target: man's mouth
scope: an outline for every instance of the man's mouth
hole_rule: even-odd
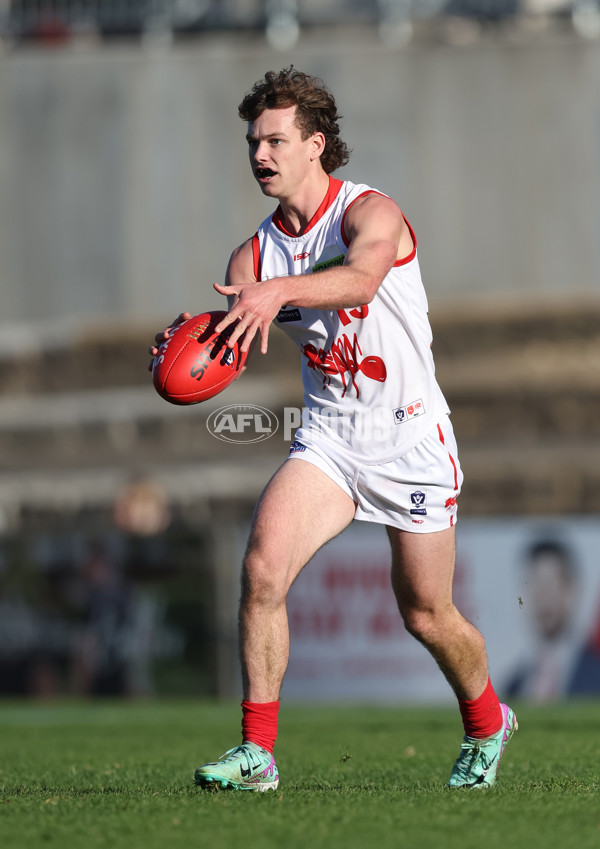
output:
[[[268,168],[257,168],[255,171],[256,175],[259,180],[267,180],[275,176],[275,172]]]

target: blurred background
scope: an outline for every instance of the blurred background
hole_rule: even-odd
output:
[[[338,176],[378,187],[396,198],[417,234],[422,271],[429,297],[438,377],[452,409],[465,477],[458,529],[457,604],[485,633],[497,690],[541,702],[600,690],[600,0],[54,0],[0,0],[0,696],[228,696],[239,695],[235,626],[239,564],[255,499],[289,449],[283,426],[262,442],[227,443],[208,432],[207,417],[225,404],[262,405],[283,423],[286,409],[300,407],[299,355],[280,331],[272,331],[269,355],[254,354],[244,377],[215,399],[187,409],[168,406],[153,390],[146,351],[155,334],[180,312],[222,308],[211,283],[221,281],[230,253],[271,210],[251,179],[237,103],[266,70],[292,65],[323,78],[336,95],[352,160]],[[357,524],[317,555],[289,595],[293,653],[285,686],[288,698],[442,702],[452,696],[431,661],[403,630],[389,589],[389,554],[380,529]]]

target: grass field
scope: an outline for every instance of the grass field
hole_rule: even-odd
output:
[[[0,845],[5,849],[36,846],[166,849],[173,847],[292,849],[310,847],[445,849],[547,847],[571,849],[600,848],[600,703],[572,704],[541,709],[515,705],[521,728],[508,748],[496,787],[486,792],[453,791],[444,787],[462,735],[457,712],[449,709],[309,708],[283,706],[276,754],[282,780],[276,793],[200,792],[192,783],[193,768],[238,743],[239,707],[231,704],[184,703],[58,705],[0,704]]]

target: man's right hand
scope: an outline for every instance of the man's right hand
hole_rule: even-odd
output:
[[[148,352],[152,357],[147,370],[152,371],[154,359],[158,354],[160,345],[168,339],[170,338],[170,333],[172,330],[183,322],[191,318],[191,314],[188,312],[182,312],[169,326],[155,335],[155,344],[149,347]]]

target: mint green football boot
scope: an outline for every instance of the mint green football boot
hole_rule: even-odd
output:
[[[195,783],[205,788],[224,788],[239,790],[250,790],[262,792],[269,790],[274,790],[278,787],[279,777],[277,767],[272,754],[267,750],[251,742],[246,742],[229,750],[216,762],[208,763],[196,769],[194,775]]]
[[[465,735],[461,748],[460,754],[454,766],[448,783],[449,787],[466,787],[472,789],[491,787],[495,782],[497,777],[501,758],[508,743],[518,727],[517,719],[512,709],[505,704],[501,704],[503,720],[502,728],[494,735],[484,739],[473,738]]]

